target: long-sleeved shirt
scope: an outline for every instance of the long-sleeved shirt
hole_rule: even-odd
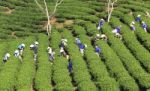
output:
[[[120,33],[121,29],[122,28],[118,27],[116,29],[117,33]]]
[[[147,28],[147,24],[146,23],[142,23],[142,28]]]
[[[100,27],[104,25],[104,21],[102,19],[101,21],[100,19],[99,24]]]
[[[140,23],[141,19],[140,17],[136,17],[136,19],[135,19],[138,23],[139,21]]]
[[[3,59],[4,60],[8,60],[10,56],[8,55],[10,54],[5,54],[5,55]]]
[[[133,29],[133,31],[137,29],[135,27],[134,25],[130,25],[132,31]]]
[[[81,44],[81,42],[79,38],[76,39],[76,43],[77,45]]]
[[[85,48],[84,44],[80,44],[79,47],[81,49],[85,49]]]
[[[100,53],[101,52],[101,48],[97,47],[96,46],[95,51],[96,53]]]
[[[36,45],[35,44],[33,48],[34,54],[37,54],[38,52],[38,46]]]
[[[18,48],[19,50],[23,50],[25,48],[21,45],[19,45]]]
[[[17,49],[14,53],[14,56],[17,57],[19,56],[19,51]]]

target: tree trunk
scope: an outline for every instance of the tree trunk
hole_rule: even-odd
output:
[[[108,15],[107,22],[109,22],[109,18],[110,12],[110,6],[111,0],[109,0],[108,3],[108,8],[107,6],[108,11]]]
[[[47,4],[45,0],[44,0],[45,8],[47,19],[48,20],[47,27],[47,31],[48,37],[51,32],[49,31],[51,31],[51,27],[49,15]]]

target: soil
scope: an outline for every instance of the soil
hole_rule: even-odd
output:
[[[11,35],[12,36],[16,38],[17,38],[17,35],[16,37],[15,32],[12,32]]]
[[[64,28],[64,26],[68,26],[73,24],[75,22],[72,20],[67,20],[63,23],[61,23],[57,22],[57,18],[55,17],[53,17],[50,21],[51,25],[55,26],[58,30],[59,29]],[[44,28],[46,31],[46,27],[48,22],[46,20],[44,23]]]
[[[128,16],[129,15],[133,15],[133,12],[129,12]]]
[[[71,25],[75,22],[72,20],[66,20],[64,23],[65,26]]]
[[[14,10],[15,9],[11,9],[7,7],[6,7],[5,11],[3,13],[7,14],[11,14]]]
[[[31,91],[35,91],[32,85],[31,86]]]

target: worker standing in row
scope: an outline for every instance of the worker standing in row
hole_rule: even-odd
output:
[[[4,63],[8,61],[10,57],[10,54],[8,53],[7,52],[4,56],[3,61]]]
[[[97,46],[95,46],[95,51],[97,56],[99,56],[101,52],[101,48]]]
[[[61,42],[59,46],[60,50],[60,56],[63,56],[67,58],[68,59],[69,59],[69,55],[66,49],[66,48],[68,44],[67,45],[68,40],[63,38],[62,40],[61,38]]]
[[[17,59],[18,57],[21,62],[23,61],[21,56],[19,52],[19,50],[15,50],[14,53],[14,55]]]
[[[81,41],[78,36],[75,40],[76,44],[79,46],[81,43]]]
[[[131,30],[134,32],[136,30],[135,23],[133,20],[130,25]]]
[[[84,52],[87,47],[87,45],[86,44],[82,44],[82,42],[79,46],[80,54],[81,52],[82,56],[84,56]]]
[[[25,44],[23,43],[18,46],[19,54],[21,57],[23,54],[23,52],[25,48]]]
[[[100,33],[102,31],[100,31],[102,27],[104,24],[105,20],[104,19],[100,19],[97,29],[98,29]]]
[[[55,52],[51,49],[53,48],[49,47],[47,48],[49,56],[49,59],[52,63],[54,61],[55,57],[54,58]]]
[[[120,34],[121,32],[121,25],[117,27],[113,30],[112,29],[112,33],[116,34],[115,35],[115,37],[119,38],[121,40],[122,39],[122,35]]]
[[[34,56],[34,61],[37,61],[38,47],[39,43],[36,41],[35,43],[30,45],[30,50],[33,50]]]
[[[143,20],[142,23],[142,28],[143,28],[146,33],[147,31],[147,25]]]
[[[141,22],[141,15],[137,15],[136,19],[134,20],[137,22]]]

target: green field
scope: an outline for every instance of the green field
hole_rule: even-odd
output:
[[[55,14],[51,20],[52,28],[52,33],[47,37],[46,30],[47,18],[45,14],[41,11],[37,5],[34,0],[0,0],[0,68],[0,91],[150,91],[150,23],[150,17],[146,16],[146,12],[150,12],[150,0],[118,0],[114,5],[114,9],[109,23],[105,22],[101,30],[103,34],[107,35],[108,39],[107,43],[102,40],[97,41],[95,44],[99,46],[102,50],[101,56],[97,56],[95,52],[95,45],[92,44],[92,40],[99,32],[97,28],[99,21],[102,18],[107,21],[108,13],[107,14],[108,9],[107,6],[108,0],[65,0],[59,5]],[[68,40],[67,50],[72,61],[73,66],[73,70],[71,74],[69,73],[68,68],[68,61],[65,57],[59,56],[59,46],[62,36]],[[20,43],[25,43],[26,47],[23,54],[23,61],[21,64],[20,60],[14,57],[13,53]],[[146,23],[148,27],[146,33],[143,29],[140,22],[136,22],[136,31],[134,32],[131,31],[130,24],[140,13],[141,19]],[[38,40],[39,44],[38,57],[35,63],[33,56],[33,52],[29,48],[30,44],[34,42]],[[75,44],[75,40],[76,36],[80,38],[81,42],[87,45],[87,47],[85,50],[84,56],[82,56],[77,45]],[[56,53],[54,63],[50,62],[48,57],[47,48],[49,45],[53,48]],[[122,41],[114,36],[111,31],[121,24],[121,29]],[[48,7],[50,13],[52,13],[56,0],[46,0]],[[10,59],[5,63],[3,63],[3,57],[7,52],[11,54]],[[44,5],[43,0],[37,0],[43,5]]]

